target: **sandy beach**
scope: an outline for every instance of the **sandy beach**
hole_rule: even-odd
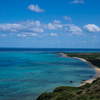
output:
[[[86,60],[82,58],[76,57],[71,57],[74,58],[78,59],[82,60],[82,61],[87,63],[96,70],[97,73],[95,77],[92,79],[84,81],[83,84],[79,85],[81,86],[86,84],[87,83],[91,83],[95,80],[100,77],[100,68],[98,68],[98,67],[93,65],[93,64]],[[68,57],[67,54],[61,53],[59,54],[63,55],[61,56]],[[79,86],[78,85],[78,87],[79,87]]]

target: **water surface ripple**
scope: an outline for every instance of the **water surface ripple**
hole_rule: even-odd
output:
[[[95,70],[86,63],[78,59],[62,57],[57,54],[49,53],[37,52],[39,53],[29,52],[0,52],[0,100],[35,100],[40,94],[44,92],[48,92],[53,91],[56,87],[61,86],[77,86],[81,84],[82,80],[91,79],[91,75],[94,77],[96,74]],[[70,83],[70,81],[73,81],[73,83]]]

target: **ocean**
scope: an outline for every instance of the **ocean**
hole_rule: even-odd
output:
[[[58,48],[60,49],[50,48],[52,49],[46,48],[37,48],[33,49],[27,48],[0,48],[0,100],[36,100],[37,97],[44,92],[52,92],[56,87],[61,86],[72,86],[72,87],[80,85],[83,80],[91,79],[91,74],[94,78],[96,74],[96,71],[86,63],[78,59],[72,58],[64,57],[58,54],[53,53],[56,52],[66,52],[70,53],[79,52],[100,52],[100,49],[66,49]],[[73,81],[71,84],[70,81]]]

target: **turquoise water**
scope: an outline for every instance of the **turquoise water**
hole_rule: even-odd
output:
[[[35,52],[0,52],[0,100],[36,100],[36,99],[41,93],[45,92],[49,92],[53,91],[56,87],[61,86],[77,86],[81,84],[82,80],[91,79],[91,75],[94,77],[96,75],[96,71],[86,63],[81,61],[81,60],[73,58],[61,57],[60,55],[51,53]],[[70,83],[70,81],[73,81],[73,83]]]

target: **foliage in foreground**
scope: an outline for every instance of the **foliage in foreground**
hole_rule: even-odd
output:
[[[38,100],[100,100],[100,78],[98,78],[98,79],[93,82],[94,83],[84,85],[84,86],[79,87],[75,87],[63,86],[57,88],[52,92],[48,93],[44,93],[40,95],[37,99]],[[100,53],[68,53],[67,52],[68,56],[73,57],[78,57],[83,58],[89,61],[93,64],[99,67],[100,67]]]
[[[100,100],[100,78],[99,78],[91,84],[87,84],[83,86],[79,87],[74,87],[64,86],[56,88],[53,92],[49,93],[44,93],[40,95],[37,99],[38,100]]]

